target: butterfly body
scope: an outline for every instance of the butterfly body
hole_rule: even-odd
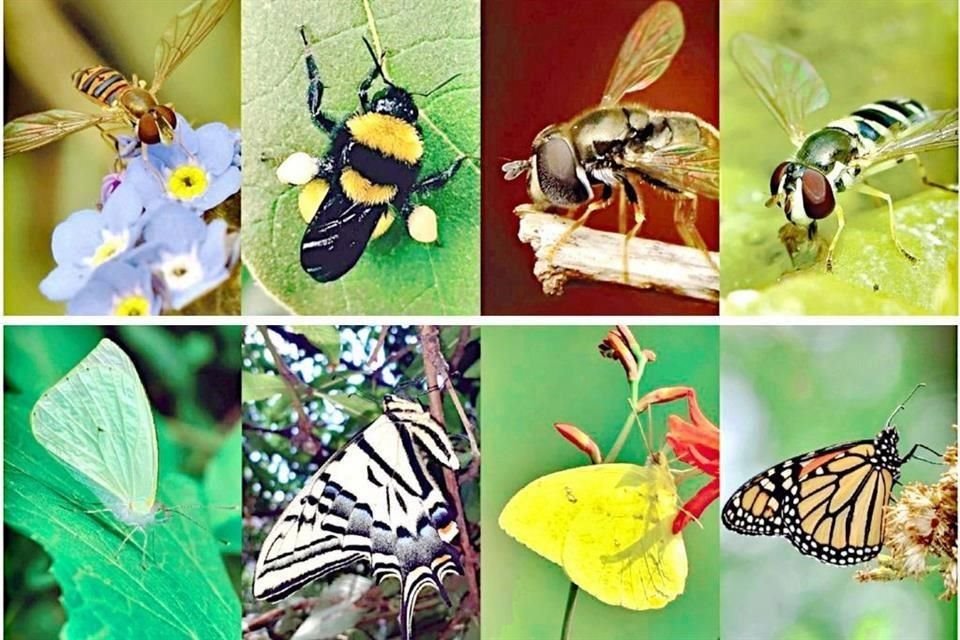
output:
[[[901,466],[910,456],[900,457],[897,447],[899,437],[895,427],[889,424],[871,440],[860,440],[824,448],[786,460],[756,475],[741,486],[728,500],[722,512],[722,521],[728,529],[746,535],[783,536],[799,551],[828,564],[849,565],[867,561],[877,556],[883,546],[884,512],[894,484],[899,480]]]

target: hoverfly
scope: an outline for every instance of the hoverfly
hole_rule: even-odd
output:
[[[340,123],[321,109],[324,86],[304,28],[298,30],[304,47],[308,85],[306,105],[313,124],[331,138],[331,145],[324,158],[315,158],[303,152],[295,152],[278,167],[277,176],[284,183],[304,186],[300,201],[301,213],[308,222],[300,247],[300,261],[302,269],[319,283],[339,280],[356,265],[370,240],[384,233],[394,218],[390,206],[405,220],[414,239],[428,243],[436,240],[436,216],[427,206],[415,206],[414,198],[441,188],[456,174],[467,157],[461,156],[446,168],[426,177],[420,177],[419,173],[425,149],[414,95],[429,95],[457,77],[453,76],[425,94],[415,94],[391,82],[384,72],[385,54],[377,55],[367,40],[362,40],[373,61],[373,67],[359,85],[357,93],[360,108]],[[369,90],[378,77],[387,85],[370,97]]]
[[[566,208],[571,215],[579,206],[588,205],[580,216],[546,253],[549,262],[562,243],[595,212],[611,204],[615,188],[620,192],[621,231],[624,235],[624,280],[627,276],[627,242],[638,234],[645,219],[642,201],[635,185],[645,183],[674,202],[674,222],[685,243],[701,250],[711,262],[709,251],[695,224],[699,195],[716,200],[719,195],[719,134],[715,127],[691,113],[656,110],[637,103],[619,101],[628,93],[639,91],[655,83],[667,69],[683,41],[685,32],[681,10],[672,2],[660,0],[637,18],[620,49],[599,105],[583,112],[567,122],[548,126],[535,137],[530,158],[508,162],[501,167],[507,181],[526,173],[533,210],[544,210],[551,206]],[[624,197],[632,209],[634,226],[626,232]],[[517,211],[529,210],[530,205],[522,205]],[[600,186],[599,198],[593,187]]]
[[[811,63],[798,53],[783,46],[766,42],[743,32],[732,39],[731,54],[737,68],[797,148],[793,159],[779,164],[773,171],[770,182],[771,195],[765,206],[780,206],[789,221],[781,230],[780,237],[792,260],[798,243],[798,229],[805,229],[807,239],[814,240],[818,221],[836,212],[839,225],[827,249],[826,269],[832,271],[836,244],[845,225],[843,210],[837,202],[836,194],[851,188],[862,194],[887,202],[891,238],[899,252],[912,262],[917,260],[898,240],[892,199],[890,195],[864,183],[864,178],[887,170],[907,160],[916,162],[922,182],[926,185],[956,192],[958,188],[929,181],[918,153],[957,146],[958,136],[958,112],[956,108],[935,112],[914,99],[902,98],[884,99],[868,104],[808,135],[804,134],[801,124],[804,117],[826,105],[829,99],[827,87]]]
[[[6,124],[4,128],[4,156],[27,151],[49,144],[77,131],[97,126],[106,135],[105,128],[130,127],[143,144],[172,143],[177,118],[171,105],[159,103],[156,95],[169,74],[199,45],[225,14],[233,0],[197,0],[174,17],[165,30],[156,48],[153,83],[149,87],[134,74],[130,80],[115,69],[102,65],[84,68],[74,72],[72,80],[75,88],[101,108],[100,113],[94,114],[61,109],[55,109],[23,116]]]

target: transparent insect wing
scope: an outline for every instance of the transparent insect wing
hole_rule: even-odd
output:
[[[130,358],[112,341],[105,339],[71,371],[40,397],[31,414],[32,429],[37,441],[52,454],[81,473],[116,500],[120,507],[134,516],[142,516],[151,512],[155,503],[157,484],[157,441],[151,408],[138,374]]]
[[[634,153],[628,148],[623,159],[625,166],[639,170],[653,178],[681,188],[687,191],[715,199],[719,197],[720,166],[719,159],[719,136],[717,130],[705,123],[700,122],[701,138],[706,144],[691,144],[671,146],[648,152]]]
[[[680,9],[673,2],[661,1],[653,5],[642,14],[634,24],[621,47],[605,88],[602,103],[605,105],[617,102],[627,93],[641,90],[651,85],[665,72],[682,43],[685,35],[683,19]]]
[[[749,34],[741,33],[734,37],[731,44],[731,55],[741,74],[797,147],[806,139],[801,125],[805,116],[825,106],[829,99],[829,93],[824,82],[811,63],[798,53],[788,48],[767,42]]]
[[[155,50],[154,75],[150,91],[155,93],[178,65],[197,47],[224,16],[233,0],[198,0],[178,13],[166,28]]]
[[[956,147],[958,143],[958,109],[931,112],[928,120],[907,129],[902,135],[894,137],[866,156],[869,161],[874,164],[903,157],[912,154],[947,148]]]
[[[53,142],[73,133],[113,119],[111,114],[91,114],[67,110],[55,109],[23,116],[4,125],[4,156],[31,150]]]

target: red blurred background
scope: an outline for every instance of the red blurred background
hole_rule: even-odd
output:
[[[621,43],[640,14],[653,4],[652,0],[595,0],[591,2],[558,2],[554,0],[487,0],[482,3],[482,109],[483,117],[482,312],[495,315],[612,315],[717,314],[717,304],[616,285],[568,282],[563,296],[546,296],[533,273],[534,255],[532,249],[518,240],[519,219],[512,213],[515,206],[528,202],[525,179],[505,182],[500,168],[504,161],[529,157],[533,138],[546,125],[569,120],[582,111],[598,104]],[[674,0],[681,8],[686,29],[685,41],[667,71],[653,86],[626,99],[658,109],[692,112],[717,127],[719,123],[718,72],[718,2],[711,0]],[[647,217],[641,236],[682,245],[673,223],[673,204],[644,186],[641,191]],[[718,202],[701,198],[698,205],[698,228],[711,250],[719,248]],[[592,215],[589,227],[617,231],[616,208]]]

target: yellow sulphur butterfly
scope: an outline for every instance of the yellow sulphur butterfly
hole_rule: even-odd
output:
[[[683,592],[687,575],[687,558],[682,536],[671,533],[671,525],[678,511],[678,496],[674,479],[660,454],[646,466],[618,463],[592,465],[559,471],[534,480],[513,496],[500,514],[499,524],[506,533],[542,556],[564,568],[571,581],[602,602],[635,610],[660,609]]]
[[[52,454],[84,477],[104,504],[120,521],[141,529],[154,521],[157,509],[156,500],[158,469],[157,437],[150,404],[133,363],[120,347],[108,339],[104,339],[78,364],[39,398],[31,413],[31,426],[36,440]]]

